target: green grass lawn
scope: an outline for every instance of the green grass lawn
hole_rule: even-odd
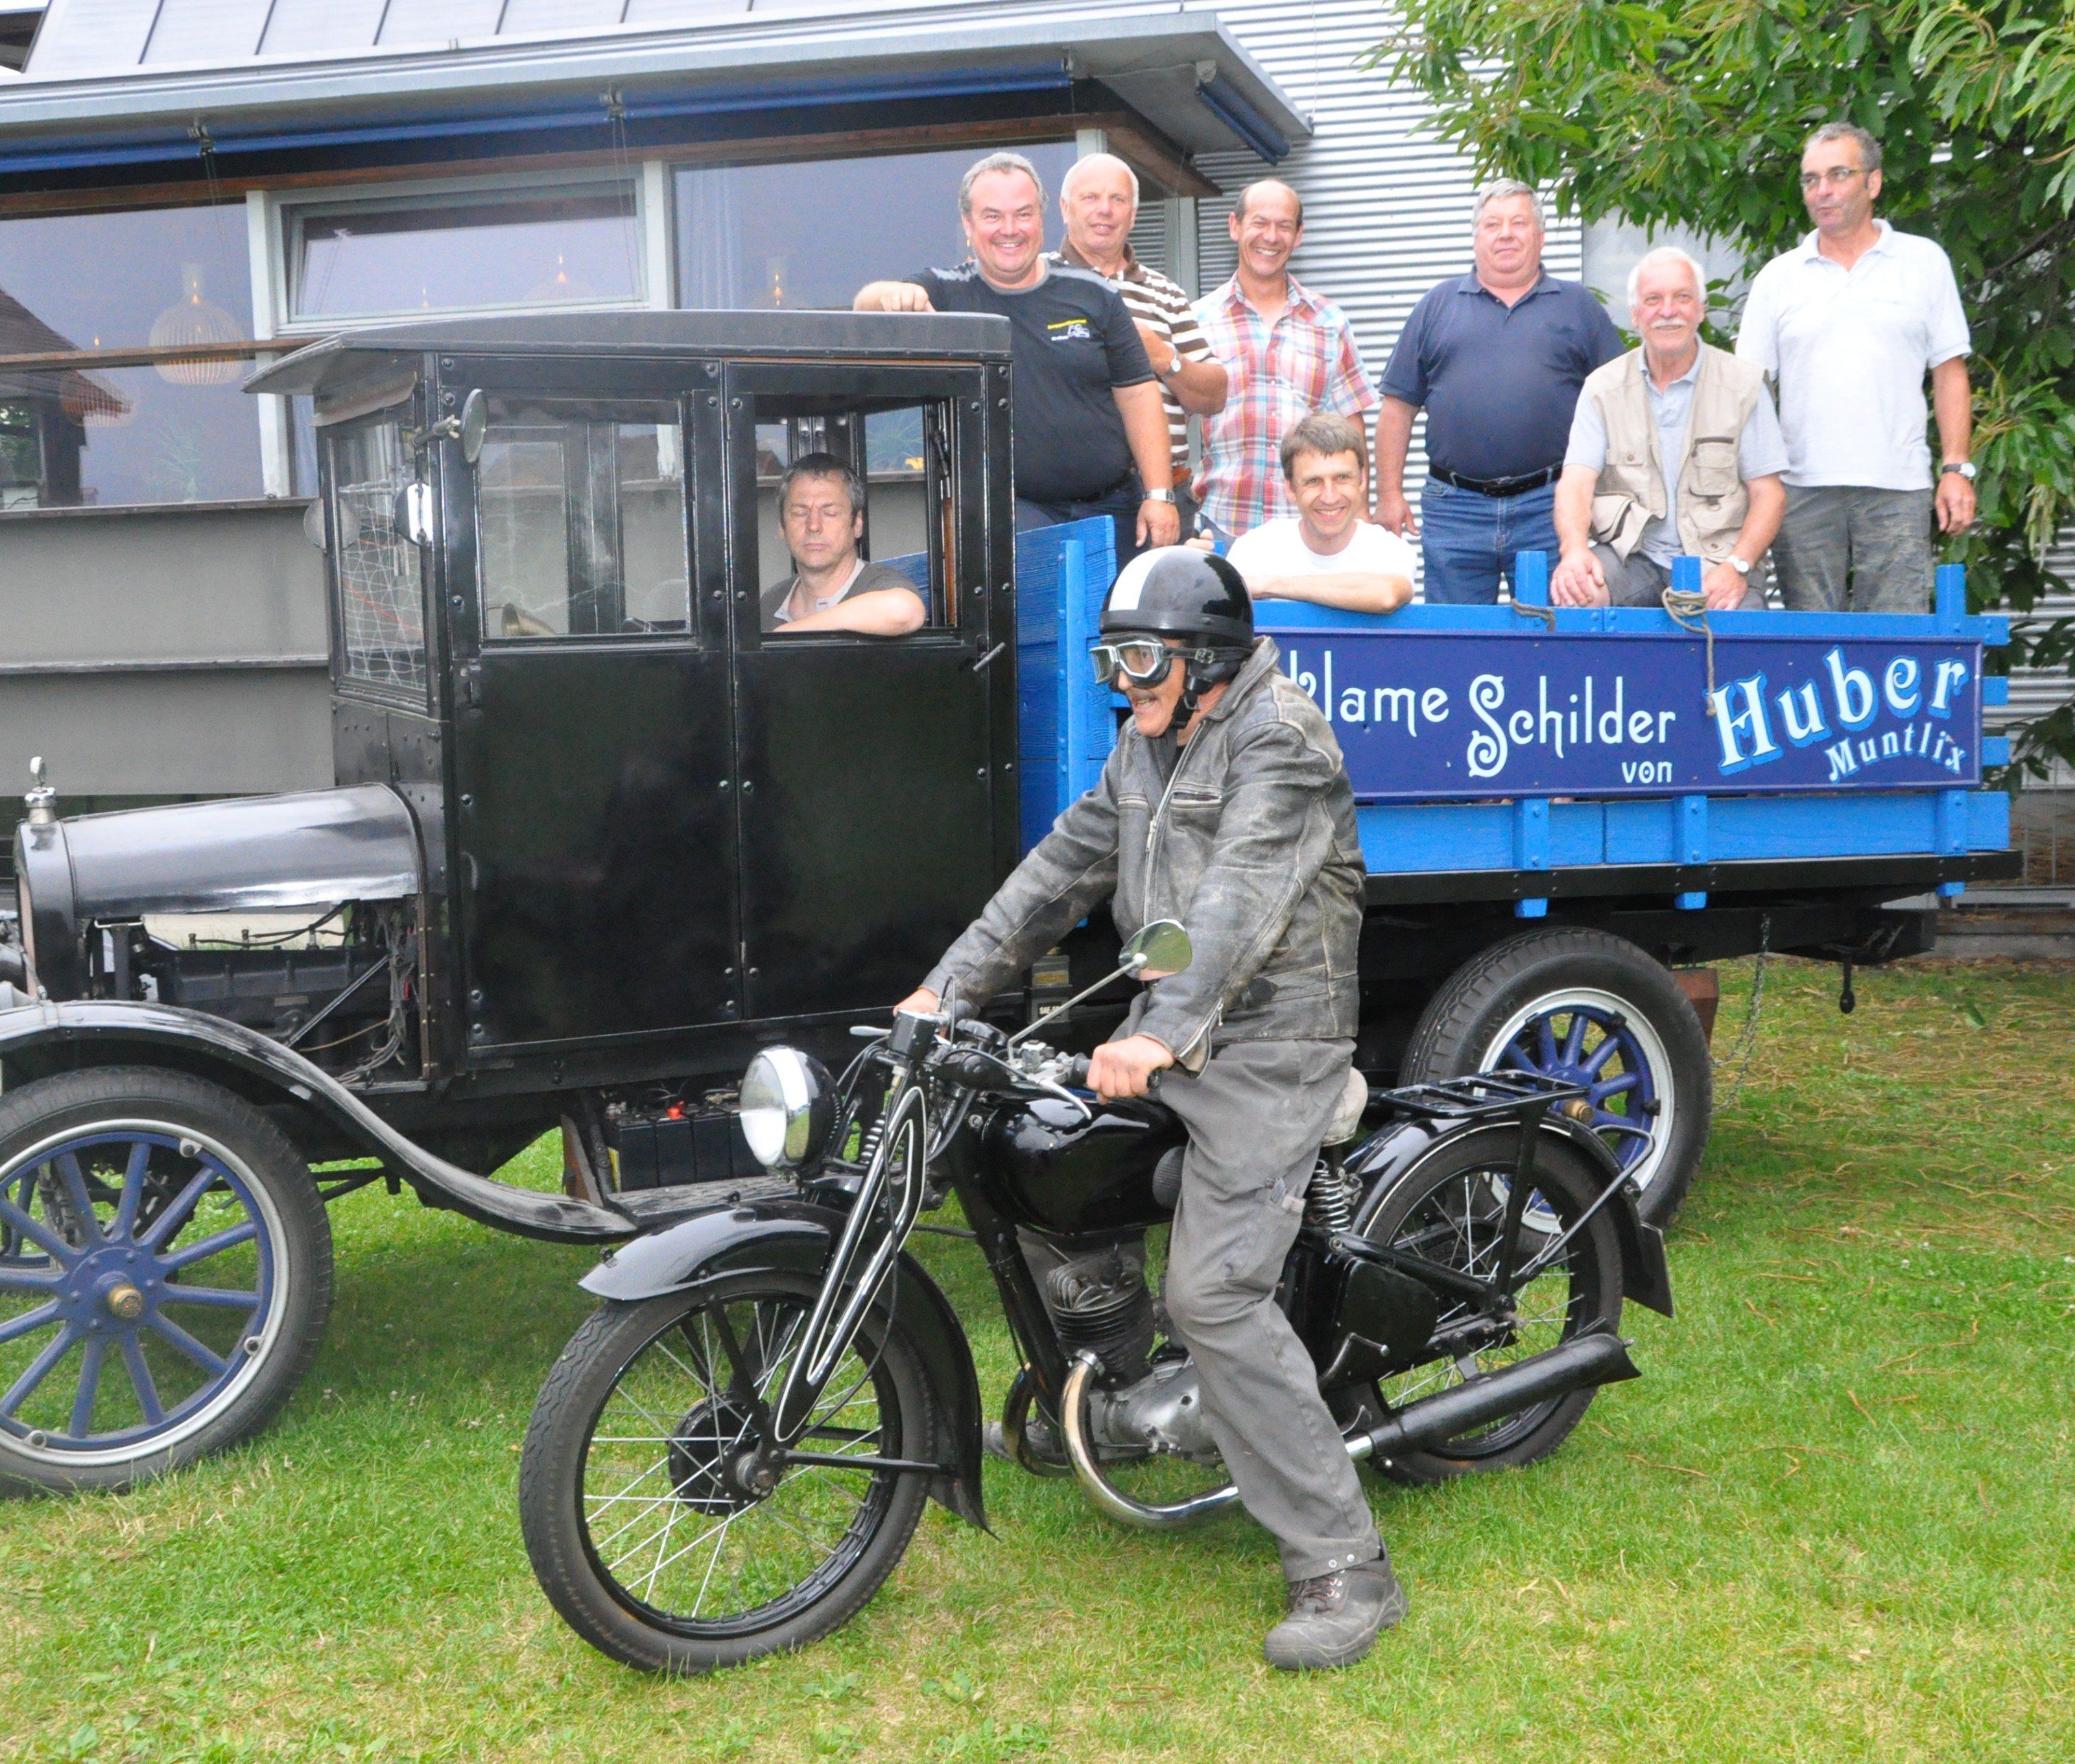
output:
[[[1376,1513],[1413,1599],[1409,1620],[1352,1671],[1291,1681],[1260,1663],[1259,1637],[1280,1612],[1275,1558],[1264,1535],[1238,1516],[1176,1538],[1125,1533],[1093,1513],[1069,1485],[988,1467],[992,1538],[930,1510],[904,1564],[864,1615],[818,1649],[703,1682],[658,1682],[609,1665],[565,1632],[536,1591],[520,1543],[514,1491],[520,1439],[545,1369],[584,1313],[583,1253],[528,1245],[370,1190],[336,1208],[339,1295],[324,1352],[282,1421],[245,1451],[130,1497],[0,1505],[0,1756],[37,1759],[951,1759],[2065,1760],[2075,1755],[2075,1487],[2069,1373],[2075,1342],[2075,972],[1999,965],[1863,975],[1856,1016],[1837,1014],[1834,970],[1775,963],[1754,1058],[1670,1246],[1679,1318],[1628,1313],[1643,1379],[1605,1392],[1561,1453],[1535,1468],[1411,1493],[1372,1484]],[[926,1238],[921,1248],[967,1317],[991,1402],[1012,1371],[1005,1332],[970,1245]],[[1733,1041],[1750,978],[1731,971],[1717,1046]]]

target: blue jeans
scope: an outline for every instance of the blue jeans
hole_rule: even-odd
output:
[[[1421,516],[1424,598],[1428,604],[1496,604],[1501,576],[1511,583],[1515,553],[1525,549],[1544,551],[1553,565],[1559,548],[1553,523],[1554,484],[1509,497],[1492,497],[1429,478],[1422,494]]]
[[[1019,532],[1093,517],[1108,517],[1113,521],[1116,534],[1115,563],[1119,570],[1137,554],[1137,519],[1144,498],[1135,472],[1104,496],[1090,501],[1042,503],[1018,497],[1015,503],[1016,525]]]

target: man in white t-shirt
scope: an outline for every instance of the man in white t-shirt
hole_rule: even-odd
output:
[[[1968,327],[1949,259],[1932,240],[1896,231],[1871,213],[1882,186],[1879,143],[1858,126],[1831,122],[1810,136],[1802,159],[1801,187],[1816,231],[1759,271],[1746,302],[1736,352],[1773,376],[1788,454],[1787,506],[1773,553],[1783,597],[1790,610],[1924,611],[1932,584],[1932,519],[1949,536],[1963,532],[1974,519]],[[1942,458],[1935,486],[1924,421],[1924,382],[1928,371]]]
[[[1269,520],[1235,539],[1228,556],[1255,599],[1280,598],[1305,601],[1348,611],[1374,614],[1391,612],[1412,598],[1414,553],[1404,538],[1368,520],[1367,437],[1355,418],[1318,411],[1293,424],[1281,442],[1282,473],[1299,513]]]

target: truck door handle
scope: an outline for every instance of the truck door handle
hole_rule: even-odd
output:
[[[1005,651],[1007,643],[1004,640],[996,643],[971,665],[971,671],[978,673],[984,671]]]

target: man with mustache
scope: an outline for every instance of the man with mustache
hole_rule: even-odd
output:
[[[1737,343],[1737,354],[1774,378],[1787,451],[1786,505],[1774,552],[1783,599],[1790,610],[1925,611],[1932,581],[1932,527],[1957,536],[1975,517],[1968,328],[1949,259],[1932,239],[1896,231],[1872,213],[1883,186],[1879,142],[1858,126],[1835,122],[1816,130],[1804,145],[1800,184],[1815,230],[1797,246],[1769,262],[1754,280]],[[1924,382],[1928,372],[1941,455],[1935,487],[1924,421]]]
[[[1702,268],[1686,252],[1667,246],[1648,252],[1633,268],[1627,284],[1632,322],[1643,341],[1638,348],[1593,371],[1579,396],[1553,514],[1562,552],[1550,584],[1552,601],[1567,606],[1658,606],[1675,555],[1698,556],[1704,561],[1703,590],[1710,611],[1763,608],[1762,583],[1754,571],[1778,528],[1787,495],[1779,478],[1788,457],[1762,375],[1754,365],[1701,342],[1698,333],[1707,308]]]

